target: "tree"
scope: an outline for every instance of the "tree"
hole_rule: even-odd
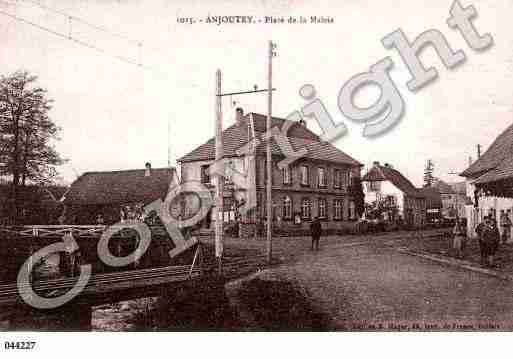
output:
[[[434,169],[434,165],[431,159],[429,159],[426,164],[424,171],[424,187],[431,187],[433,184],[435,180],[434,175],[433,177]]]
[[[52,181],[57,174],[55,167],[64,163],[64,161],[52,145],[53,140],[57,140],[60,129],[48,116],[52,101],[47,98],[47,91],[40,87],[36,86],[37,77],[31,75],[26,71],[18,71],[13,74],[0,77],[0,176],[6,177],[12,180],[12,195],[11,200],[13,205],[14,219],[19,218],[19,201],[20,189],[29,183],[36,184],[46,184]]]
[[[350,193],[354,200],[356,214],[360,217],[361,217],[364,212],[365,208],[364,199],[365,196],[363,190],[363,186],[360,178],[358,177],[354,177],[350,189]]]
[[[387,196],[385,197],[379,197],[371,203],[365,205],[366,215],[371,219],[385,219],[385,213],[387,220],[393,222],[398,219],[399,211],[397,204],[396,198],[393,196]]]

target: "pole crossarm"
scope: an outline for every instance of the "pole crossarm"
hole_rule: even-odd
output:
[[[233,95],[248,94],[256,93],[269,92],[268,88],[264,90],[257,90],[245,91],[228,93],[218,94],[215,96],[220,97],[229,96]],[[270,91],[276,91],[276,88],[274,88]]]

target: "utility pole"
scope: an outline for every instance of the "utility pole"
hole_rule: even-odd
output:
[[[168,120],[168,126],[167,131],[168,137],[167,135],[168,143],[168,168],[171,169],[171,122],[169,118]]]
[[[272,220],[273,216],[272,209],[272,166],[271,143],[271,139],[268,138],[266,146],[267,177],[266,196],[267,229],[267,260],[269,264],[272,260]],[[268,134],[271,133],[272,105],[272,68],[273,46],[272,41],[269,41],[268,66],[268,113],[267,117],[266,130]]]
[[[220,163],[223,157],[222,130],[222,97],[229,96],[264,93],[268,93],[268,114],[266,126],[269,134],[271,129],[272,93],[276,89],[272,87],[272,57],[275,55],[274,50],[275,46],[270,40],[269,47],[268,89],[263,90],[259,90],[256,84],[253,90],[249,90],[221,93],[221,71],[217,69],[216,77],[217,81],[216,90],[216,134],[215,138],[216,150],[216,163]],[[223,224],[219,217],[223,212],[223,192],[224,176],[216,174],[215,178],[216,190],[215,207],[213,213],[216,220],[215,233],[215,241],[216,257],[218,260],[219,270],[221,270],[221,261],[223,249]],[[267,253],[268,261],[271,262],[272,244],[271,232],[272,210],[271,187],[271,173],[272,169],[271,162],[271,144],[269,139],[267,145],[267,202],[266,206],[268,215],[267,222]]]
[[[481,145],[479,144],[477,144],[477,158],[480,159],[481,155]]]
[[[215,255],[219,273],[222,272],[223,238],[224,205],[223,197],[224,177],[216,171],[215,177],[215,182],[216,190],[214,214],[215,222]],[[216,115],[215,138],[215,159],[217,164],[221,163],[223,156],[222,122],[222,108],[221,85],[221,70],[218,69],[216,73]]]

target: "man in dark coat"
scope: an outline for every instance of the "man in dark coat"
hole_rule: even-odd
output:
[[[312,239],[312,243],[311,250],[313,251],[315,246],[315,250],[319,250],[319,242],[322,231],[322,227],[318,217],[315,217],[312,222],[310,226],[311,233]]]
[[[482,266],[486,266],[487,256],[485,249],[485,245],[483,239],[483,232],[485,225],[486,221],[488,220],[488,216],[486,216],[483,221],[483,222],[479,223],[476,228],[475,231],[478,236],[478,241],[480,249],[481,263]]]
[[[495,219],[488,217],[483,228],[481,232],[481,240],[482,240],[485,258],[485,265],[490,267],[494,267],[494,256],[498,248],[500,240],[500,236],[498,228]]]

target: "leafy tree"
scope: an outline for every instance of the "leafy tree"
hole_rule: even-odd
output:
[[[396,201],[395,197],[391,196],[387,196],[379,198],[371,203],[365,205],[366,214],[369,219],[383,219],[385,213],[389,221],[394,221],[398,219],[399,210]]]
[[[10,75],[0,77],[0,175],[12,181],[12,198],[14,217],[17,218],[19,213],[19,201],[20,189],[29,183],[38,184],[45,184],[51,182],[58,175],[55,167],[65,162],[53,146],[52,141],[57,140],[60,129],[49,117],[48,113],[51,108],[52,100],[48,99],[46,90],[36,85],[37,77],[31,75],[26,71],[18,71]]]
[[[430,187],[434,184],[435,178],[433,174],[434,172],[434,165],[431,159],[429,159],[426,164],[425,168],[424,169],[424,178],[423,176],[424,183],[424,187]]]
[[[352,183],[350,187],[350,193],[354,200],[356,214],[360,217],[362,216],[365,210],[364,195],[363,187],[361,179],[358,177],[354,177]]]

